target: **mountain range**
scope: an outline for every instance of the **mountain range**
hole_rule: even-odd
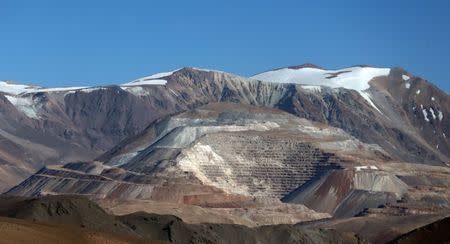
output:
[[[267,71],[248,78],[225,72],[195,68],[185,68],[144,77],[119,85],[91,87],[47,88],[16,84],[9,81],[0,82],[0,189],[8,196],[37,197],[72,194],[85,196],[107,210],[119,215],[142,211],[176,215],[189,224],[209,223],[246,225],[251,227],[280,224],[300,225],[306,228],[323,228],[355,233],[363,239],[374,242],[387,242],[414,229],[450,215],[450,140],[446,137],[450,130],[450,95],[427,81],[401,68],[382,68],[358,66],[336,70],[327,70],[313,64],[306,64]]]

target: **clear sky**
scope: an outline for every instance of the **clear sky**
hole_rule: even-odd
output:
[[[450,91],[450,1],[401,0],[353,1],[301,1],[227,0],[141,1],[83,0],[69,1],[53,0],[0,0],[0,79],[8,79],[45,86],[66,86],[122,83],[149,74],[189,66],[216,69],[247,76],[274,68],[305,63],[313,63],[326,68],[342,68],[357,64],[366,64],[385,67],[403,67],[414,74],[424,77],[446,91]]]

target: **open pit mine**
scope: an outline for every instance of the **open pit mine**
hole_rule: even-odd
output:
[[[4,192],[0,198],[0,230],[25,229],[42,238],[43,233],[61,233],[60,240],[72,241],[73,233],[87,242],[108,237],[120,243],[384,243],[411,243],[429,240],[438,243],[450,241],[448,230],[450,211],[450,95],[427,81],[400,68],[383,68],[356,66],[339,70],[327,70],[310,64],[272,70],[247,78],[220,71],[188,68],[148,76],[118,85],[94,87],[48,88],[15,84],[8,81],[0,82],[0,189]],[[10,230],[8,236],[19,238]]]

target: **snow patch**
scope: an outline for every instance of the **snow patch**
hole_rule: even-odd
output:
[[[135,80],[121,85],[122,86],[127,86],[127,87],[131,86],[150,85],[164,85],[168,82],[165,80],[160,78],[162,78],[167,77],[180,70],[181,69],[176,69],[176,70],[168,72],[163,72],[144,77],[140,78]]]
[[[140,78],[141,79],[147,80],[152,79],[158,79],[169,76],[178,71],[182,69],[181,68],[171,71],[167,72],[163,72],[151,75],[146,77]]]
[[[435,101],[435,98],[433,97],[431,97],[431,101]]]
[[[357,171],[366,170],[377,170],[379,169],[375,166],[371,165],[372,166],[355,166],[355,170]]]
[[[407,83],[405,83],[406,90],[407,89],[409,89],[411,85],[408,81]]]
[[[143,78],[143,79],[136,80],[131,82],[120,85],[122,87],[138,86],[147,85],[166,85],[168,81],[161,79],[147,80]]]
[[[64,92],[71,91],[75,92],[75,91],[88,88],[89,87],[64,87],[60,88],[42,88],[31,90],[29,90],[25,93],[29,94],[34,93],[47,92]]]
[[[103,87],[90,87],[92,88],[87,88],[81,89],[82,92],[87,93],[93,92],[99,90],[106,90],[109,88]]]
[[[419,93],[420,95],[421,90],[420,89],[416,91],[417,96]]]
[[[225,72],[218,70],[206,69],[194,67],[192,69],[200,71],[209,72],[224,73],[225,73]]]
[[[321,92],[321,88],[320,86],[308,85],[302,85],[301,87],[306,90],[309,90],[315,92]]]
[[[128,87],[121,87],[121,89],[132,94],[136,96],[146,96],[150,94],[149,92],[142,87],[138,86],[132,86]]]
[[[76,93],[76,90],[72,90],[74,91],[69,91],[64,94],[64,96],[69,95],[67,94],[72,94]]]
[[[410,77],[406,75],[402,75],[402,79],[405,81],[406,81],[410,79]]]
[[[442,111],[438,110],[438,118],[441,122],[443,118],[444,117]]]
[[[427,116],[428,116],[427,111],[426,109],[422,109],[422,111],[425,121],[430,122],[430,121]]]
[[[31,96],[26,97],[22,97],[5,95],[9,102],[14,105],[17,109],[18,110],[25,114],[28,118],[38,119],[38,109],[37,105],[33,102],[33,100]]]
[[[371,95],[366,91],[361,91],[359,92],[362,97],[373,107],[380,113],[383,114],[373,102],[371,98]]]

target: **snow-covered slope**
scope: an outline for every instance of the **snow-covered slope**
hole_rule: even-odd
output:
[[[92,91],[96,89],[101,89],[102,87],[95,86],[93,87],[86,86],[72,87],[63,87],[47,88],[38,86],[18,84],[6,81],[0,81],[0,92],[7,93],[13,95],[23,95],[32,93],[47,92],[65,92],[84,91],[88,92]],[[166,85],[167,81],[160,78],[166,77],[171,75],[180,69],[169,72],[164,72],[140,78],[130,82],[121,84],[118,86],[123,87],[137,86],[150,85]]]
[[[144,77],[140,78],[135,80],[121,85],[122,86],[128,87],[131,86],[150,85],[164,85],[168,82],[165,80],[161,78],[167,77],[180,70],[182,68],[167,72],[163,72]]]
[[[380,76],[387,76],[390,72],[390,68],[357,67],[354,67],[337,70],[327,70],[305,67],[307,68],[295,69],[285,68],[261,73],[252,77],[254,79],[272,82],[292,83],[327,86],[335,88],[339,87],[361,91],[368,89],[370,87],[368,82],[374,78]]]
[[[261,73],[250,78],[271,82],[306,84],[310,86],[304,86],[305,89],[311,89],[311,86],[326,86],[334,88],[343,88],[357,90],[363,98],[374,108],[381,113],[378,107],[373,102],[370,93],[366,90],[370,88],[369,81],[376,77],[383,76],[388,76],[390,72],[391,68],[385,68],[363,67],[358,66],[337,70],[326,70],[318,68],[309,67],[299,68],[301,69],[285,68]],[[320,92],[320,89],[315,88],[315,90]]]
[[[27,85],[17,84],[16,84],[6,81],[0,81],[0,92],[3,92],[16,95],[22,93],[34,90],[35,89],[39,87],[36,87]]]
[[[42,93],[59,92],[63,92],[67,94],[77,92],[75,91],[89,92],[105,88],[101,86],[89,86],[67,87],[56,87],[50,88],[31,85],[27,85],[17,84],[12,82],[6,81],[0,81],[0,92],[1,92],[13,95],[23,95],[44,92]],[[132,81],[120,84],[118,86],[127,91],[140,90],[139,86],[156,85],[167,85],[167,80],[163,78],[173,75],[176,72],[181,70],[184,68],[180,68],[175,70],[167,72],[162,72],[132,80]],[[204,69],[198,68],[190,68],[190,69],[207,72],[226,73],[222,71]]]
[[[2,92],[14,95],[27,94],[31,93],[46,92],[54,92],[71,91],[83,89],[89,87],[67,87],[51,88],[47,88],[38,86],[30,85],[17,84],[12,82],[6,81],[0,81],[0,92]]]

